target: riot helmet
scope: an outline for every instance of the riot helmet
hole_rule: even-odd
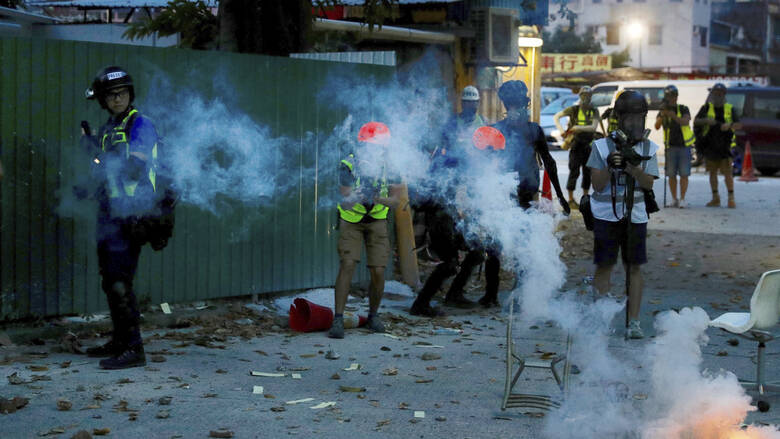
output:
[[[86,90],[85,95],[86,99],[97,99],[103,109],[107,109],[106,100],[106,94],[111,90],[124,87],[128,88],[130,96],[129,101],[131,105],[134,100],[134,87],[132,78],[127,71],[120,67],[116,66],[109,66],[98,71],[92,83],[91,87]]]
[[[644,137],[645,125],[648,108],[648,103],[644,96],[640,93],[634,90],[626,90],[616,99],[613,111],[618,121],[618,127],[628,138],[632,143],[636,143]]]

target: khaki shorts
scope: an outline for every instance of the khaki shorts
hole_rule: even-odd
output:
[[[726,158],[722,159],[712,160],[707,158],[705,166],[708,173],[715,173],[719,172],[724,175],[729,175],[732,171],[732,163],[730,158]]]
[[[340,219],[339,229],[338,252],[341,261],[348,260],[360,262],[363,245],[365,240],[367,259],[366,265],[370,267],[386,267],[390,256],[390,246],[388,232],[388,225],[386,220],[378,220],[368,223],[351,223]]]

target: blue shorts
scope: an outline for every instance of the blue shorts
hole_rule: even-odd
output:
[[[691,171],[691,148],[687,147],[671,147],[665,149],[665,171],[667,176],[678,176],[686,177],[690,175]]]
[[[637,224],[631,223],[631,249],[627,246],[625,221],[614,222],[606,221],[594,218],[594,263],[598,266],[611,266],[616,264],[619,248],[624,263],[631,265],[640,265],[647,262],[646,245],[647,223]]]

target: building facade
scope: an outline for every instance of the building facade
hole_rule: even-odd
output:
[[[638,68],[674,72],[688,72],[709,71],[711,0],[564,0],[567,8],[577,15],[573,23],[578,34],[592,33],[601,44],[604,53],[613,54],[627,50],[630,57],[629,66]],[[550,22],[550,27],[569,26],[570,20],[556,16]],[[551,12],[557,10],[561,4],[553,2],[550,7]]]

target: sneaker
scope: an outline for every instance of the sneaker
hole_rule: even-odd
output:
[[[444,304],[448,306],[464,309],[472,309],[478,306],[478,304],[465,298],[462,294],[457,295],[450,296],[445,297]]]
[[[731,196],[728,200],[727,208],[736,208],[736,204],[734,198],[732,197]]]
[[[625,339],[640,339],[644,338],[643,332],[640,326],[640,320],[630,320],[628,327],[626,330]]]
[[[672,207],[674,208],[678,208],[680,203],[678,199],[673,199],[672,203]]]
[[[99,364],[102,369],[114,370],[145,366],[146,362],[143,345],[126,348],[123,352],[113,357],[101,360]]]
[[[380,333],[386,333],[385,327],[383,323],[380,318],[376,314],[368,319],[366,326],[373,332]]]
[[[86,350],[86,354],[90,357],[112,357],[118,355],[122,353],[122,345],[116,341],[112,338],[106,343],[102,345],[91,347]]]
[[[435,317],[443,316],[445,313],[438,309],[433,307],[428,304],[422,305],[414,302],[410,309],[410,313],[411,315],[434,318]]]
[[[332,323],[332,325],[328,333],[328,337],[333,338],[340,339],[344,339],[344,325],[343,316],[341,317],[335,317]]]
[[[683,199],[682,199],[678,201],[680,202],[679,203],[677,207],[681,209],[687,208],[688,206],[687,202]]]

